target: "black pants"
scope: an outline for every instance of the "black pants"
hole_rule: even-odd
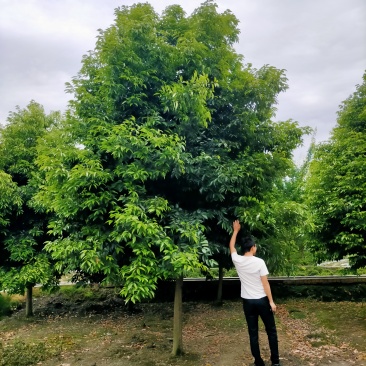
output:
[[[243,299],[243,309],[247,323],[250,340],[250,345],[252,354],[255,360],[256,366],[264,365],[263,359],[261,358],[259,345],[258,330],[258,316],[260,316],[265,326],[271,354],[271,360],[273,364],[279,363],[278,341],[275,321],[274,316],[269,303],[268,297],[264,297],[259,299]]]

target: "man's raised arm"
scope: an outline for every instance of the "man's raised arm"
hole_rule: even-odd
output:
[[[240,225],[239,220],[235,220],[233,223],[233,232],[231,237],[229,246],[230,248],[230,253],[236,252],[235,246],[236,240],[237,235],[240,230]]]

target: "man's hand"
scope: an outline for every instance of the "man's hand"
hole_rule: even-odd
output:
[[[274,302],[270,302],[271,309],[274,314],[276,311],[276,306]]]
[[[273,300],[270,285],[268,279],[269,278],[265,275],[266,276],[261,276],[261,281],[266,295],[267,295],[272,312],[275,313],[276,311],[276,306]]]
[[[233,223],[233,232],[230,241],[229,245],[230,251],[230,253],[236,252],[235,245],[237,235],[240,229],[240,225],[239,220],[235,220]]]
[[[240,220],[235,220],[233,223],[233,231],[237,233],[239,232],[241,227],[239,221]]]

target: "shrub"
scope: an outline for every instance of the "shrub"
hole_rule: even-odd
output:
[[[12,312],[20,307],[20,302],[13,299],[12,298],[12,297],[6,294],[1,294],[0,292],[0,317],[11,315]]]

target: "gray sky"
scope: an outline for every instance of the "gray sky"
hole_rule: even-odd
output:
[[[236,47],[238,53],[243,54],[245,63],[251,63],[257,68],[267,64],[286,70],[290,90],[280,95],[276,120],[294,119],[302,126],[310,126],[317,129],[316,142],[327,140],[335,122],[340,103],[355,91],[356,84],[360,84],[366,67],[366,0],[222,0],[217,2],[220,11],[230,9],[240,21],[240,40]],[[80,70],[82,55],[94,48],[98,28],[105,29],[114,22],[114,8],[123,5],[131,5],[139,1],[121,0],[0,0],[0,123],[4,124],[9,113],[18,105],[23,109],[32,99],[44,106],[47,112],[54,110],[64,111],[71,96],[65,93],[65,85]],[[183,0],[151,0],[150,2],[159,14],[167,5],[180,4],[189,15],[203,1]],[[306,154],[310,139],[306,138],[304,146],[295,152],[295,161],[300,164]]]

